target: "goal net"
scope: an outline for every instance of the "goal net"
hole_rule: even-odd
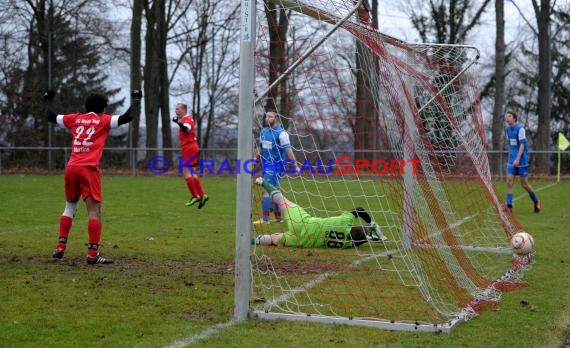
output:
[[[266,111],[276,110],[289,135],[300,173],[283,175],[280,189],[284,196],[317,218],[337,216],[358,206],[368,211],[386,240],[375,239],[354,248],[308,248],[284,246],[252,245],[250,314],[263,318],[276,318],[374,326],[396,330],[449,331],[459,322],[475,317],[483,307],[497,303],[502,292],[523,286],[522,275],[529,260],[514,259],[509,243],[510,236],[522,230],[521,225],[506,212],[491,179],[486,152],[485,132],[473,66],[479,57],[477,49],[469,46],[407,43],[384,34],[376,28],[365,5],[343,0],[313,0],[309,1],[259,1],[256,9],[254,139],[254,157],[259,151],[259,135]],[[284,232],[302,221],[291,221],[262,223],[262,188],[255,186],[252,195],[252,237]],[[355,225],[369,226],[363,220],[355,219]]]

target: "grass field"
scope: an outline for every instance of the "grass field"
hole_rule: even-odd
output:
[[[542,200],[543,212],[534,215],[529,198],[523,195],[520,186],[516,186],[515,196],[523,196],[516,202],[515,211],[519,219],[535,237],[537,252],[536,263],[526,275],[529,286],[518,291],[504,294],[499,304],[471,321],[461,324],[449,335],[385,331],[377,329],[297,322],[250,320],[238,323],[232,322],[234,289],[235,178],[205,177],[204,184],[211,198],[203,210],[183,206],[188,196],[181,177],[105,176],[103,180],[104,196],[102,254],[117,260],[111,267],[85,266],[86,219],[85,206],[80,206],[70,237],[66,259],[59,262],[52,261],[51,252],[56,240],[58,220],[64,205],[62,176],[0,176],[0,294],[2,301],[0,320],[0,347],[162,347],[187,343],[200,347],[331,347],[563,347],[570,324],[570,214],[568,208],[570,183],[532,182]]]

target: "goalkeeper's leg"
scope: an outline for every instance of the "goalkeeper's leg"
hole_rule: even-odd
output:
[[[264,190],[262,197],[262,206],[263,222],[269,224],[270,222],[270,213],[271,207],[273,204],[272,200],[268,193]]]
[[[275,245],[275,246],[279,245],[279,240],[283,234],[284,233],[274,233],[270,235],[266,234],[262,235],[260,235],[256,237],[251,240],[252,245],[267,245],[265,246]]]
[[[273,212],[274,210],[275,219],[280,222],[283,222],[283,217],[282,215],[280,206],[274,203],[273,206],[274,204]]]
[[[252,239],[252,245],[272,245],[271,236],[266,234],[264,235],[260,235]]]
[[[256,179],[256,183],[262,185],[264,189],[268,192],[272,200],[279,208],[282,213],[286,208],[287,204],[291,202],[286,199],[278,188],[263,178],[260,177]]]
[[[278,187],[280,183],[278,175],[274,173],[271,168],[267,168],[262,180],[266,183],[263,194],[262,200],[263,222],[269,224],[270,222],[270,213],[273,209],[274,204],[271,196],[274,191],[279,191]],[[266,185],[271,185],[271,188],[267,188]]]

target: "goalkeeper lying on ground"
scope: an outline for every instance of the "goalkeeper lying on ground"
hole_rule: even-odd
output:
[[[386,239],[381,233],[379,226],[373,222],[369,214],[363,208],[357,207],[349,212],[345,212],[340,215],[324,218],[319,218],[309,215],[304,209],[285,198],[277,188],[261,178],[257,178],[254,182],[263,186],[270,195],[273,202],[281,208],[282,215],[287,224],[287,231],[283,233],[276,233],[269,235],[260,235],[252,240],[253,244],[297,247],[308,248],[346,248],[358,246],[369,241],[385,241]],[[370,226],[352,226],[357,217],[362,219]]]

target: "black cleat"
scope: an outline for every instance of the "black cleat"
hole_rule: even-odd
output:
[[[62,259],[64,255],[64,252],[65,250],[57,248],[53,251],[52,257],[55,259]]]
[[[535,203],[534,204],[534,212],[536,213],[540,212],[541,208],[541,204],[539,200]]]
[[[210,198],[206,195],[204,195],[204,196],[200,201],[199,206],[198,204],[198,209],[201,209],[206,203],[209,199]]]
[[[99,254],[98,254],[94,257],[87,257],[86,260],[87,264],[91,265],[100,264],[112,264],[115,262],[111,259],[110,259],[103,257]]]

